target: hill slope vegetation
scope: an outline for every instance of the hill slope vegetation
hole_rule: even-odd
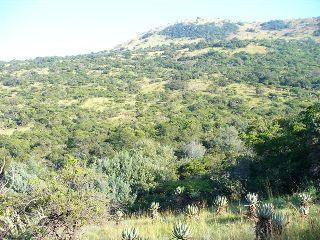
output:
[[[83,224],[117,208],[134,209],[148,206],[154,200],[161,202],[162,206],[168,207],[176,205],[174,194],[178,186],[184,189],[181,200],[181,206],[193,201],[208,201],[218,195],[225,195],[234,200],[238,200],[248,191],[258,192],[262,195],[282,195],[319,185],[320,163],[320,59],[319,18],[284,21],[278,20],[261,23],[198,20],[179,23],[145,33],[140,37],[109,51],[69,57],[50,57],[0,63],[0,141],[1,181],[6,191],[1,196],[1,214],[6,213],[13,216],[33,217],[41,208],[46,216],[45,225],[52,233],[63,225],[64,232],[73,231]],[[43,225],[39,224],[33,229],[29,228],[24,234],[34,234]]]

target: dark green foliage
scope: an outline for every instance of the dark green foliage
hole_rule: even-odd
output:
[[[272,21],[265,22],[260,25],[263,28],[261,29],[268,30],[279,30],[287,28],[291,27],[290,26],[290,24],[285,22],[282,20],[270,20]]]
[[[253,182],[257,188],[261,188],[265,184],[269,184],[272,189],[278,193],[291,191],[302,185],[306,181],[319,181],[320,151],[320,105],[316,104],[297,116],[289,119],[277,120],[269,130],[258,133],[251,132],[249,140],[254,139],[253,143],[257,151],[257,154],[261,156],[260,160],[253,164],[252,174]]]
[[[320,36],[320,29],[315,31],[314,31],[313,35],[316,36]]]
[[[185,37],[192,38],[204,38],[208,40],[217,39],[222,39],[226,37],[231,33],[237,32],[238,28],[239,27],[235,24],[231,23],[223,23],[222,27],[213,23],[203,24],[194,24],[178,23],[164,29],[164,30],[160,31],[160,34],[165,35],[172,38],[181,38]]]
[[[2,82],[3,85],[6,86],[12,87],[21,85],[22,83],[21,79],[17,78],[6,78],[8,79],[3,79]]]

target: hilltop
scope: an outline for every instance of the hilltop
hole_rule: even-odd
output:
[[[177,44],[192,43],[209,40],[217,40],[222,38],[226,40],[238,39],[239,40],[277,39],[285,39],[290,40],[311,38],[319,42],[320,31],[319,28],[319,17],[317,18],[312,18],[288,20],[273,20],[266,22],[244,22],[219,19],[206,19],[198,18],[194,20],[188,20],[147,32],[137,38],[119,46],[119,48],[131,49],[135,49],[151,47],[162,45],[167,45],[171,43]]]

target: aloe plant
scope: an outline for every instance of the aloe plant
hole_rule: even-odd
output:
[[[120,209],[116,211],[115,214],[115,218],[116,224],[119,224],[123,219],[124,215],[123,211],[121,211]]]
[[[310,212],[310,207],[308,206],[300,206],[299,209],[300,214],[304,217],[308,217]]]
[[[287,215],[277,212],[272,217],[273,232],[278,235],[281,235],[283,232],[285,228],[288,224],[289,223],[289,219],[288,215]]]
[[[259,205],[257,208],[256,213],[258,220],[255,227],[256,237],[257,240],[265,240],[270,238],[272,234],[272,221],[271,221],[273,214],[274,209],[273,205],[269,203],[264,203],[266,204]]]
[[[179,206],[181,206],[183,203],[183,194],[185,190],[185,188],[181,186],[178,186],[175,190],[174,192],[176,200],[176,204]]]
[[[312,202],[312,198],[310,194],[306,193],[300,193],[299,195],[298,193],[299,201],[300,205],[308,205]]]
[[[122,240],[138,240],[139,238],[139,233],[137,229],[135,228],[127,228],[129,229],[124,229],[122,233]]]
[[[191,238],[191,230],[189,226],[189,225],[179,222],[175,224],[172,232],[173,238],[173,239],[182,240],[187,240]]]
[[[310,205],[312,202],[312,198],[310,194],[306,193],[300,193],[299,195],[298,193],[299,203],[299,212],[300,212],[302,216],[307,217],[309,216],[310,209]]]
[[[192,204],[193,205],[187,205],[186,210],[186,214],[189,216],[187,217],[193,218],[199,215],[199,209],[196,205]]]
[[[216,211],[218,214],[226,212],[228,205],[228,201],[226,197],[224,196],[217,196],[214,201],[214,205],[216,206]]]
[[[159,217],[159,213],[158,211],[160,207],[160,204],[157,202],[152,202],[149,209],[151,213],[151,218],[153,219],[157,219]]]
[[[246,215],[250,218],[255,218],[256,216],[256,206],[258,202],[258,194],[252,193],[248,193],[245,198],[248,204],[244,206],[248,207],[247,208],[247,213]]]
[[[180,195],[184,192],[185,188],[180,186],[179,186],[175,189],[175,193],[174,191],[175,195]]]

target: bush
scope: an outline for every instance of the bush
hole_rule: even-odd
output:
[[[193,141],[189,143],[184,145],[182,148],[183,153],[185,158],[199,158],[203,157],[206,151],[206,148],[200,143],[196,141]]]
[[[106,189],[102,187],[101,183],[102,177],[94,171],[84,167],[76,158],[68,157],[63,167],[56,173],[47,168],[46,176],[41,176],[31,182],[31,189],[27,192],[18,192],[12,191],[3,196],[0,209],[0,235],[4,238],[20,238],[24,239],[31,234],[33,238],[44,236],[51,238],[56,237],[64,239],[74,237],[76,231],[84,225],[94,220],[99,222],[99,217],[107,214],[107,206],[108,202]],[[45,181],[41,178],[45,177]]]
[[[230,34],[237,31],[239,27],[235,24],[231,23],[223,23],[223,26],[218,26],[214,24],[216,23],[200,24],[202,25],[194,24],[178,23],[164,29],[164,30],[160,31],[160,34],[168,36],[174,38],[181,38],[185,37],[192,38],[204,38],[208,40],[217,39],[221,39],[226,37]]]
[[[290,24],[285,22],[282,20],[270,20],[272,21],[265,22],[260,25],[261,26],[263,30],[280,30],[285,29],[290,27]]]

